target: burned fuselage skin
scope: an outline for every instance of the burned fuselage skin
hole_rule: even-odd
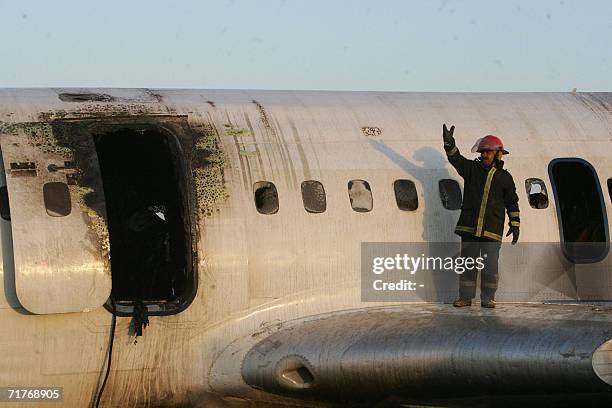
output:
[[[91,89],[50,89],[46,90],[0,90],[0,138],[23,136],[23,142],[43,152],[50,149],[74,165],[67,173],[72,183],[73,212],[78,210],[88,231],[83,246],[92,259],[108,263],[108,239],[100,180],[87,179],[96,146],[78,140],[101,129],[156,129],[177,138],[178,169],[185,174],[183,189],[193,272],[197,277],[195,295],[174,314],[151,317],[143,336],[135,339],[130,317],[117,317],[110,373],[100,406],[133,407],[158,406],[332,406],[375,402],[400,403],[476,397],[476,391],[451,387],[453,377],[439,377],[456,358],[460,373],[473,368],[474,383],[511,395],[532,394],[539,388],[551,394],[565,392],[554,387],[555,375],[566,384],[577,378],[576,388],[564,391],[608,397],[611,379],[606,369],[612,335],[612,277],[610,256],[594,264],[572,265],[561,255],[537,262],[511,261],[502,268],[497,310],[456,313],[445,304],[456,295],[457,276],[426,281],[425,289],[411,293],[405,305],[361,301],[360,242],[457,242],[453,231],[459,212],[443,208],[437,187],[440,179],[462,180],[446,160],[441,141],[441,123],[455,123],[457,144],[465,156],[476,138],[489,133],[499,134],[512,151],[505,163],[515,179],[521,201],[521,242],[559,243],[559,232],[553,196],[547,209],[530,208],[523,182],[530,177],[544,180],[549,187],[548,163],[558,157],[581,157],[593,165],[599,176],[607,213],[612,210],[606,182],[612,175],[612,94],[427,94],[359,92],[299,92]],[[95,400],[105,372],[112,318],[104,299],[88,311],[33,313],[22,304],[14,286],[23,278],[13,260],[13,248],[30,244],[12,239],[17,222],[0,220],[3,264],[0,303],[0,386],[64,387],[64,406],[90,406]],[[261,181],[275,183],[280,208],[272,216],[257,212],[252,186]],[[410,213],[397,209],[392,182],[400,178],[415,181],[420,206]],[[350,180],[367,180],[372,192],[372,211],[362,213],[352,209],[347,187]],[[323,213],[306,212],[301,195],[303,181],[320,181],[327,197]],[[541,364],[527,373],[530,381],[522,384],[519,371],[530,363]],[[41,248],[47,259],[61,260],[64,254]],[[74,293],[64,291],[56,304],[63,307]],[[588,334],[573,338],[574,323]],[[37,177],[44,177],[49,167],[37,165]],[[487,333],[498,333],[499,343],[488,341]],[[469,351],[461,336],[474,337]],[[57,229],[57,240],[72,240]],[[444,392],[437,393],[437,380],[445,384]],[[92,293],[102,293],[101,286],[92,285]],[[478,352],[488,353],[478,366]],[[437,348],[427,347],[432,334]],[[521,307],[503,302],[530,303]],[[50,291],[61,292],[49,281]]]

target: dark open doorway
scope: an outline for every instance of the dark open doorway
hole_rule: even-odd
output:
[[[193,270],[191,246],[191,230],[187,205],[183,160],[175,136],[151,126],[127,126],[94,131],[94,137],[103,181],[109,232],[112,279],[112,296],[118,315],[128,315],[132,313],[134,301],[143,301],[151,315],[173,314],[183,310],[195,296],[196,282]]]
[[[609,235],[606,211],[602,192],[595,169],[585,160],[577,158],[564,158],[551,161],[549,171],[556,201],[562,249],[565,255],[573,263],[587,263],[598,262],[605,258],[609,249]]]

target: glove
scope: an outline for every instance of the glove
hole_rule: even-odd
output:
[[[512,242],[513,245],[517,243],[518,242],[519,234],[519,227],[513,226],[511,226],[506,235],[507,238],[511,233],[513,235]]]
[[[447,129],[447,128],[446,124],[443,124],[443,134],[444,148],[447,152],[448,151],[452,150],[455,146],[455,141],[453,137],[454,130],[455,126],[453,124],[450,129],[451,130]]]

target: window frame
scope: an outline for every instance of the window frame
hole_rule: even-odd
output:
[[[259,214],[264,215],[274,215],[278,213],[280,209],[280,200],[277,188],[273,181],[260,180],[253,183],[253,198],[256,210]],[[270,188],[270,186],[273,187],[274,191],[276,194],[276,209],[272,212],[264,212],[260,211],[260,209],[257,204],[257,191],[263,188]]]
[[[326,192],[324,186],[320,181],[316,180],[308,179],[310,180],[305,180],[301,182],[300,186],[300,190],[302,198],[302,203],[304,208],[307,213],[314,214],[320,214],[326,212],[327,208],[327,203]],[[322,188],[323,194],[323,211],[311,211],[307,209],[304,196],[304,186],[308,184],[316,184]]]
[[[393,190],[396,206],[400,211],[407,212],[414,212],[418,210],[419,208],[418,190],[416,184],[413,180],[404,178],[402,179],[397,179],[393,181]],[[416,200],[416,207],[413,209],[405,209],[400,207],[398,200],[398,198],[396,186],[399,181],[399,183],[403,182],[407,182],[411,183],[412,187],[414,187],[415,196]]]
[[[530,207],[531,208],[535,210],[541,210],[548,209],[550,205],[550,195],[546,186],[546,184],[544,180],[540,178],[536,177],[529,177],[525,179],[525,189],[527,197],[527,201]],[[544,190],[545,194],[544,194],[547,199],[546,206],[541,208],[534,207],[531,203],[530,200],[530,194],[528,190],[529,187],[535,183],[535,181],[539,181],[542,183]],[[531,180],[531,183],[528,188],[527,182],[530,182]]]
[[[448,210],[449,211],[456,211],[461,210],[461,209],[463,205],[463,198],[464,198],[460,183],[456,180],[451,178],[444,178],[438,180],[438,190],[440,201],[444,209]],[[460,204],[458,208],[448,208],[445,204],[443,199],[442,198],[442,186],[443,182],[454,182],[455,184],[459,188],[460,198],[461,196],[460,203]]]
[[[368,213],[372,211],[374,206],[373,207],[374,202],[373,197],[372,188],[370,184],[367,180],[361,179],[351,179],[346,183],[347,189],[347,195],[349,199],[349,204],[351,208],[354,212],[361,213]],[[370,194],[371,208],[362,211],[358,210],[354,207],[353,202],[351,199],[351,185],[356,182],[363,182],[365,185],[366,191],[367,189]]]

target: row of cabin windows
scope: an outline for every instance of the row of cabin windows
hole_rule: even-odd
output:
[[[43,195],[45,207],[48,215],[56,217],[66,216],[70,214],[72,206],[68,186],[61,182],[50,182],[43,185]],[[323,185],[319,181],[309,180],[301,183],[301,190],[304,208],[308,213],[323,213],[326,209],[326,197]],[[258,211],[263,214],[274,214],[278,211],[279,205],[277,190],[273,182],[261,181],[254,184],[255,203]],[[348,184],[348,194],[352,209],[357,212],[370,212],[373,207],[373,201],[370,184],[364,180],[350,180]],[[418,207],[418,197],[416,187],[413,181],[404,179],[394,181],[394,190],[396,202],[399,209],[405,211],[415,211]],[[462,191],[456,180],[442,178],[439,182],[439,194],[443,207],[450,210],[459,210],[462,203]],[[548,192],[544,181],[538,178],[527,178],[524,183],[530,206],[535,209],[546,209],[549,204]],[[6,185],[0,188],[0,216],[6,220],[10,220]],[[612,177],[607,182],[609,197],[612,202]]]
[[[326,197],[324,187],[319,181],[308,180],[301,183],[302,200],[305,210],[310,213],[323,213],[326,209]],[[274,184],[267,181],[262,181],[254,183],[254,196],[256,207],[259,213],[266,214],[275,214],[279,208],[278,194]],[[364,180],[352,180],[348,182],[348,195],[352,209],[357,212],[370,212],[373,207],[373,201],[371,188],[368,182]],[[399,209],[405,211],[415,211],[418,207],[418,197],[416,187],[413,181],[404,179],[394,181],[394,188],[396,203]],[[439,182],[440,199],[444,207],[450,210],[455,210],[461,208],[462,198],[461,189],[457,181],[450,179],[444,179]]]
[[[326,199],[324,187],[319,181],[309,180],[301,183],[302,198],[305,210],[310,213],[323,213],[326,209]],[[274,184],[266,181],[261,181],[254,184],[255,204],[259,213],[266,214],[275,214],[279,208],[278,194]],[[352,209],[357,212],[370,212],[373,207],[373,201],[370,184],[364,180],[350,180],[348,184],[348,194]],[[418,207],[418,197],[416,187],[413,181],[404,179],[394,181],[394,190],[396,202],[399,209],[405,211],[415,211]],[[462,194],[461,189],[457,181],[450,179],[441,179],[439,183],[439,194],[443,207],[450,210],[457,210],[461,208],[462,202]],[[529,204],[534,209],[548,209],[549,202],[547,189],[544,181],[538,178],[529,178],[524,181]],[[612,178],[607,180],[608,192],[612,202]]]

